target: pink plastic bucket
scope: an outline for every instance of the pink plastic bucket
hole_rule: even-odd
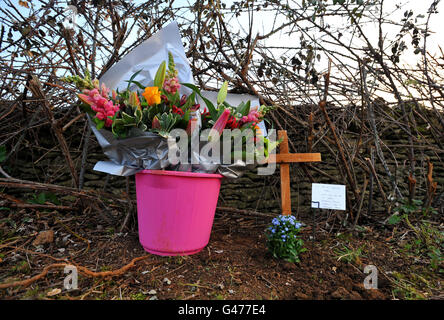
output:
[[[184,172],[156,170],[144,170],[136,174],[136,186],[139,234],[139,241],[147,252],[161,256],[189,255],[199,252],[208,244],[219,194],[222,176],[218,174],[211,174]]]

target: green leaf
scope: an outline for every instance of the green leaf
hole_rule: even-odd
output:
[[[87,104],[83,103],[79,105],[81,106],[80,107],[82,111],[90,115],[92,116],[90,117],[94,117],[96,114],[96,112],[92,110],[91,106]]]
[[[127,90],[129,90],[131,83],[133,83],[134,78],[144,69],[142,69],[133,74],[129,80],[127,81],[128,83]]]
[[[170,113],[163,113],[158,119],[160,124],[160,128],[155,130],[160,135],[163,137],[168,137],[169,133],[176,123],[179,117],[180,116]]]
[[[390,217],[387,222],[390,225],[398,224],[402,219],[404,217],[399,215],[393,214],[395,215],[390,216]]]
[[[210,113],[211,117],[213,120],[217,120],[217,111],[212,102],[203,96],[200,91],[198,87],[192,84],[186,83],[182,83],[180,84],[191,89],[199,95],[205,103]]]
[[[141,109],[136,108],[135,113],[135,121],[137,125],[139,124],[142,119],[143,115]]]
[[[36,201],[39,203],[37,204],[44,204],[46,201],[46,197],[45,193],[41,193],[36,197]]]
[[[129,90],[130,83],[134,83],[136,85],[141,89],[143,90],[145,89],[145,85],[144,87],[140,82],[136,81],[131,81],[127,80],[124,82],[129,82],[129,84],[128,88]]]
[[[60,205],[61,203],[59,199],[57,198],[56,194],[49,192],[47,193],[45,193],[46,200],[56,205]]]
[[[127,130],[124,126],[124,123],[122,119],[116,119],[113,123],[112,128],[112,132],[116,137],[125,138],[127,134]]]
[[[146,125],[143,123],[141,123],[138,128],[143,131],[147,131],[148,128],[147,125]]]
[[[122,119],[124,124],[126,125],[131,124],[135,124],[136,120],[136,118],[131,116],[124,112],[122,112]]]
[[[222,105],[226,108],[235,109],[233,106],[228,103],[229,102],[224,101]]]
[[[166,68],[166,63],[164,60],[160,65],[156,73],[154,80],[154,86],[157,86],[160,90],[163,86],[164,80],[165,80]]]
[[[238,113],[242,114],[242,116],[247,116],[250,110],[251,102],[249,101],[246,102],[248,103],[244,103],[242,102],[236,109],[236,113]]]
[[[228,83],[226,80],[221,87],[218,93],[217,98],[217,103],[218,105],[222,104],[225,100],[227,96],[228,84]]]
[[[99,130],[103,128],[105,124],[105,121],[103,120],[99,120],[96,118],[94,119],[97,119],[96,124],[96,128]]]

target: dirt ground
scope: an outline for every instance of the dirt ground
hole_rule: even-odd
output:
[[[0,289],[0,299],[129,299],[133,300],[152,299],[274,299],[286,300],[301,299],[431,299],[442,298],[442,274],[427,267],[429,261],[415,259],[403,252],[398,240],[393,240],[397,230],[361,228],[356,234],[344,232],[329,232],[318,226],[315,242],[311,240],[312,231],[308,222],[302,233],[307,251],[303,253],[299,264],[290,263],[274,258],[267,252],[264,231],[271,219],[217,211],[209,245],[199,253],[191,256],[163,257],[147,254],[139,243],[137,232],[118,233],[98,216],[88,216],[23,209],[17,212],[4,214],[0,223],[0,285],[25,280],[31,281],[28,286],[16,286]],[[88,270],[79,274],[78,289],[69,291],[63,288],[66,275],[63,271],[63,263],[71,263]],[[363,272],[365,265],[374,264],[378,269],[378,289],[365,289],[363,283],[367,275]],[[143,257],[135,262],[133,267],[118,271],[136,257]],[[49,230],[47,239],[35,239],[42,230]],[[48,267],[48,273],[35,281],[31,278],[42,273]],[[417,274],[419,278],[412,278],[411,274]],[[60,265],[49,268],[52,263]]]

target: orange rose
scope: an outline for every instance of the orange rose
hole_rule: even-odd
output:
[[[143,96],[146,100],[149,106],[150,105],[155,105],[160,104],[161,100],[160,95],[161,97],[161,94],[158,87],[154,86],[156,87],[146,87],[144,92],[142,94]]]

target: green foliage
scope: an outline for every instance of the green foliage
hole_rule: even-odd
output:
[[[250,110],[251,103],[249,100],[247,103],[241,102],[237,108],[236,109],[236,113],[240,114],[240,115],[244,116],[248,115],[248,114]]]
[[[154,80],[154,86],[157,86],[160,90],[162,87],[165,79],[166,71],[166,63],[164,60],[160,65],[156,73]]]
[[[148,121],[148,110],[146,107],[143,111],[139,108],[135,106],[127,106],[125,111],[121,111],[121,118],[116,118],[117,112],[113,119],[113,123],[111,129],[113,133],[116,137],[124,138],[129,136],[132,130],[146,131],[149,127],[145,124],[150,121]]]
[[[429,256],[430,260],[430,267],[434,270],[438,270],[439,267],[439,273],[444,273],[444,269],[440,268],[443,262],[443,255],[439,247],[430,247],[429,250],[430,251],[426,254]]]
[[[217,104],[220,105],[224,102],[227,96],[228,84],[228,83],[226,80],[221,87],[218,93],[217,98]]]
[[[425,207],[422,200],[414,199],[410,201],[406,198],[400,200],[398,204],[394,209],[394,214],[389,217],[386,224],[392,225],[399,224],[402,220],[406,219],[410,215],[416,213],[421,213],[425,216],[429,213],[436,214],[438,211],[430,207]]]
[[[416,236],[403,245],[403,249],[406,254],[413,257],[430,260],[429,268],[433,271],[437,271],[440,273],[444,273],[443,264],[443,256],[442,252],[444,248],[444,233],[431,225],[429,222],[423,221],[419,226],[415,227],[408,222],[410,221],[406,217],[406,222],[414,232]]]
[[[394,214],[392,215],[391,215],[387,221],[387,224],[392,225],[398,224],[398,223],[402,221],[403,218],[405,218],[405,215]]]
[[[169,77],[177,77],[178,74],[172,53],[169,50],[168,55],[168,70],[167,72]]]
[[[20,273],[29,274],[31,270],[29,265],[27,261],[22,261],[20,262],[11,268],[11,272],[14,274],[16,273]]]
[[[202,99],[205,103],[210,113],[212,119],[215,121],[217,120],[218,116],[217,117],[218,113],[217,110],[211,101],[206,98],[201,94],[200,89],[196,86],[192,84],[186,83],[180,83],[183,85],[193,90],[198,96],[202,98]]]
[[[37,194],[39,195],[34,194],[32,199],[28,200],[29,203],[38,204],[44,205],[47,201],[56,205],[60,205],[61,203],[59,199],[58,199],[56,195],[50,192],[43,192],[41,193]]]
[[[90,74],[88,70],[86,70],[83,78],[78,75],[70,76],[65,77],[60,80],[64,81],[64,82],[73,84],[79,89],[93,89],[94,87]]]
[[[421,209],[423,202],[420,200],[413,199],[411,202],[407,199],[405,198],[401,200],[399,205],[394,209],[394,212],[397,212],[407,214],[413,213]]]
[[[342,249],[340,248],[335,249],[334,251],[337,256],[336,257],[338,261],[342,261],[343,260],[349,263],[356,263],[360,265],[361,264],[361,260],[360,259],[363,255],[363,250],[364,252],[365,245],[361,246],[357,248],[356,249],[351,246],[350,247],[346,245],[342,244]]]
[[[392,290],[393,296],[398,297],[398,296],[403,299],[408,300],[423,300],[425,299],[424,295],[417,290],[411,282],[412,281],[406,280],[404,275],[398,272],[393,272],[393,275],[395,279],[393,281],[394,285],[394,289]]]
[[[132,294],[131,297],[132,300],[146,300],[147,296],[142,293],[135,293],[137,294]]]
[[[170,113],[163,113],[158,119],[159,125],[160,123],[160,128],[159,128],[152,130],[156,132],[160,135],[164,137],[168,137],[169,132],[171,131],[179,117],[178,115]]]
[[[266,233],[268,250],[272,253],[275,258],[283,259],[289,262],[300,262],[299,255],[308,249],[303,248],[304,242],[298,235],[301,227],[301,223],[297,222],[294,216],[287,216],[281,215],[278,217],[273,219],[271,224],[267,229]]]
[[[139,70],[132,75],[129,80],[126,80],[126,82],[128,82],[126,93],[129,93],[130,88],[131,84],[132,83],[136,84],[141,90],[145,89],[145,87],[141,84],[133,79],[144,69],[140,69],[142,70]]]
[[[103,128],[105,124],[105,121],[104,120],[100,120],[96,118],[93,118],[94,123],[96,124],[96,128],[99,130]]]

